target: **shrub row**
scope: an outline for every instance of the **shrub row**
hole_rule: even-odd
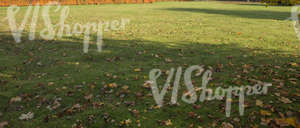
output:
[[[40,5],[44,5],[52,1],[57,2],[58,2],[62,5],[73,5],[90,4],[135,4],[150,3],[164,1],[189,1],[187,0],[0,0],[0,6],[6,6],[15,5],[22,6],[35,5],[39,4]]]
[[[267,4],[270,5],[290,5],[288,6],[293,5],[300,4],[300,0],[262,0],[262,2]]]

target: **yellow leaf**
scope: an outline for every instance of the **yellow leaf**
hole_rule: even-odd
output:
[[[142,70],[139,68],[134,69],[135,72],[140,72]]]
[[[298,64],[296,63],[290,63],[291,66],[298,67]]]
[[[166,123],[166,126],[171,126],[172,124],[171,120],[169,119],[170,120],[166,121],[165,125]]]
[[[288,124],[292,126],[296,127],[296,122],[295,118],[288,118],[286,119],[285,119]]]
[[[261,110],[260,113],[261,115],[266,116],[271,116],[271,113],[267,111],[263,110]]]
[[[283,118],[279,119],[275,119],[277,125],[285,127],[283,126],[290,126],[297,127],[296,122],[296,118]]]
[[[119,86],[115,83],[112,83],[108,85],[110,88],[115,88]]]

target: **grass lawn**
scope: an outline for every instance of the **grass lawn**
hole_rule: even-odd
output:
[[[37,39],[33,41],[28,40],[29,24],[27,24],[23,34],[22,42],[17,44],[10,33],[7,21],[0,23],[0,122],[8,122],[8,127],[41,128],[69,128],[73,125],[88,127],[145,127],[149,128],[160,127],[219,127],[226,122],[238,127],[269,127],[277,123],[273,121],[279,119],[290,119],[295,121],[300,109],[300,79],[300,44],[293,27],[292,21],[284,20],[290,17],[290,7],[271,6],[267,7],[257,4],[250,4],[230,2],[163,2],[154,4],[94,5],[70,6],[70,14],[65,23],[69,24],[116,20],[123,18],[131,19],[125,30],[117,31],[109,31],[104,33],[104,41],[103,52],[97,52],[96,45],[92,44],[87,54],[83,53],[83,36],[77,36],[58,38],[54,40],[44,40],[37,35]],[[178,97],[179,106],[167,105],[170,101],[171,89],[165,98],[165,105],[161,108],[157,108],[151,90],[142,85],[149,79],[148,74],[152,69],[157,68],[166,71],[180,66],[185,69],[194,65],[202,65],[213,70],[213,79],[209,84],[210,88],[247,85],[254,85],[253,80],[273,83],[267,95],[259,95],[247,96],[245,100],[246,107],[244,116],[240,116],[238,110],[238,98],[233,98],[233,107],[230,118],[225,117],[224,101],[206,101],[202,103],[198,101],[194,104],[187,104]],[[18,119],[21,115],[29,112],[34,113],[34,117],[26,121]],[[24,17],[27,7],[23,7],[16,17],[19,24]],[[60,14],[51,12],[51,19],[54,24],[58,23]],[[40,15],[37,27],[38,34],[45,26]],[[7,7],[0,7],[0,19],[5,19]],[[201,77],[193,77],[194,86],[201,86]],[[181,97],[186,88],[181,78],[179,96]],[[158,83],[161,87],[166,80],[167,75],[165,73]],[[269,120],[274,120],[263,126]],[[289,123],[291,128],[295,124]],[[264,104],[259,104],[261,100]]]

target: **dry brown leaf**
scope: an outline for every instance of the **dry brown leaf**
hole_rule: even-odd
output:
[[[261,118],[261,123],[260,124],[265,126],[269,126],[268,125],[272,119],[269,119]]]
[[[20,96],[15,96],[17,97],[14,97],[10,99],[10,103],[20,102],[22,99]]]
[[[0,128],[3,128],[8,125],[8,122],[6,121],[2,122],[0,122]]]
[[[263,107],[264,105],[262,101],[260,100],[256,100],[256,106]]]
[[[110,88],[117,88],[119,86],[115,83],[112,83],[108,85]]]
[[[170,62],[171,62],[173,61],[169,58],[165,58],[165,61],[169,63]]]
[[[93,98],[93,94],[88,95],[84,96],[85,99],[87,100],[91,100]]]
[[[224,122],[222,124],[222,128],[234,128],[232,124]]]
[[[48,86],[50,86],[54,85],[54,82],[50,82],[49,81]]]
[[[151,81],[145,81],[145,83],[143,85],[144,88],[151,88],[151,85],[154,83]]]
[[[289,99],[284,97],[281,97],[279,100],[284,103],[289,104],[293,102]]]

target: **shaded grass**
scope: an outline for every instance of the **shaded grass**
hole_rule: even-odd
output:
[[[170,8],[165,10],[176,11],[181,11],[188,12],[201,13],[214,14],[231,16],[236,17],[240,17],[254,19],[266,19],[281,20],[285,20],[290,16],[290,12],[271,11],[253,10],[228,10],[214,9],[210,9],[192,8]]]

